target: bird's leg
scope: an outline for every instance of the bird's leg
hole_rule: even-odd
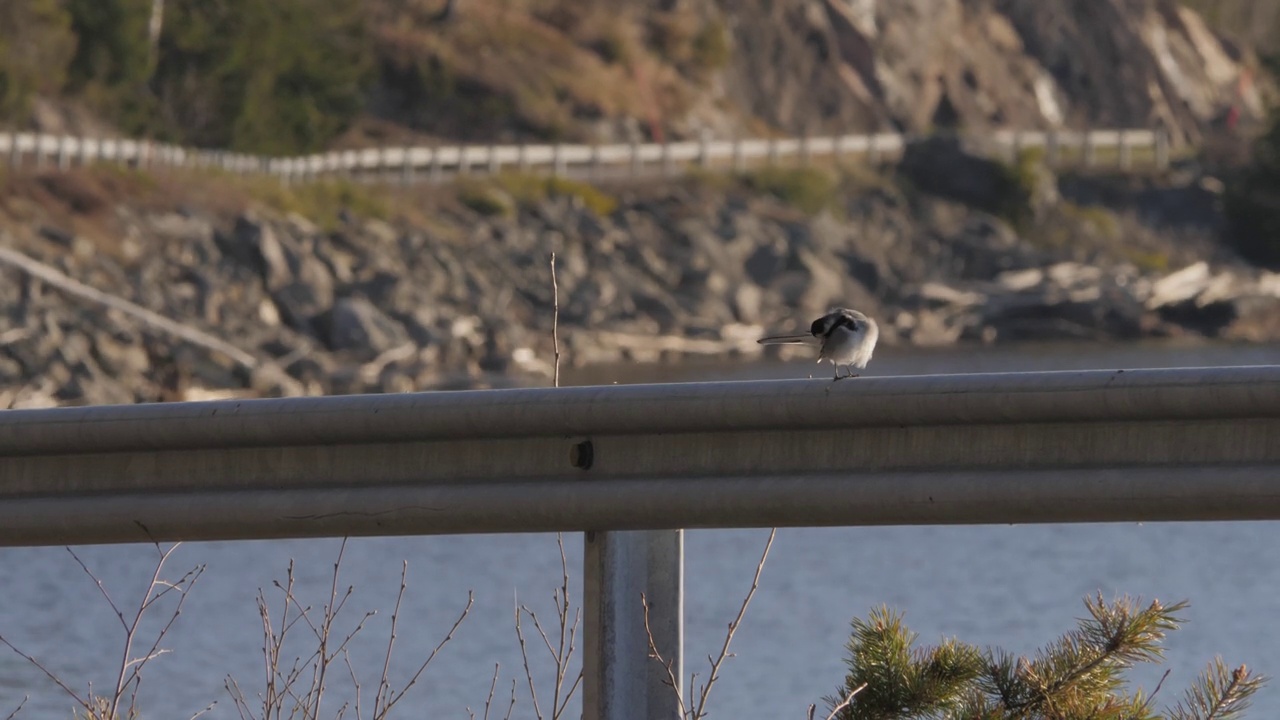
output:
[[[838,369],[836,376],[833,381],[836,380],[859,377],[860,375],[852,372],[852,365],[846,365],[846,374],[842,375],[838,375]]]

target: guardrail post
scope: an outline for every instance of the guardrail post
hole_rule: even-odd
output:
[[[709,167],[710,163],[710,141],[709,132],[704,129],[700,134],[699,140],[698,165],[703,168]]]
[[[643,159],[641,153],[641,148],[639,142],[633,139],[630,144],[630,172],[632,178],[636,178],[641,174],[643,167]]]
[[[441,155],[441,147],[437,145],[431,149],[431,160],[429,174],[430,180],[433,184],[437,184],[441,182],[443,173]]]
[[[411,147],[405,146],[402,151],[403,153],[403,159],[401,169],[401,181],[402,185],[407,186],[412,185],[414,181],[414,166]]]
[[[662,164],[662,173],[664,177],[669,177],[673,175],[673,165],[670,144],[664,137],[661,148],[662,152],[661,166]]]
[[[89,166],[92,162],[92,158],[89,152],[89,143],[88,138],[82,136],[78,138],[77,157],[77,163],[82,167]],[[100,142],[95,139],[94,144],[95,149],[100,147]]]
[[[777,165],[779,157],[778,139],[775,136],[768,139],[768,146],[767,153],[769,166],[773,166]]]
[[[1168,168],[1170,164],[1170,140],[1168,131],[1165,127],[1161,126],[1155,129],[1154,134],[1154,144],[1155,164],[1158,170],[1164,170]]]
[[[44,136],[41,133],[34,136],[35,143],[34,158],[35,166],[37,170],[42,169],[45,163]]]
[[[1086,168],[1092,168],[1096,163],[1096,158],[1097,150],[1095,141],[1092,130],[1085,130],[1083,137],[1083,163]]]
[[[491,144],[488,149],[488,162],[487,169],[489,174],[495,176],[499,174],[501,169],[498,147],[496,144]]]
[[[809,167],[811,160],[811,153],[810,138],[807,129],[802,135],[800,141],[800,163],[802,167]]]
[[[69,138],[64,135],[60,135],[57,139],[56,163],[59,170],[67,170],[70,164],[70,153],[68,145]]]
[[[552,174],[556,177],[566,177],[567,173],[566,163],[564,155],[563,144],[558,143],[554,146],[553,155],[553,169]]]
[[[1052,130],[1047,133],[1046,138],[1045,161],[1047,166],[1051,168],[1056,168],[1060,160],[1060,138],[1059,134],[1056,130]]]
[[[602,172],[601,150],[599,144],[593,144],[591,150],[591,154],[589,166],[589,178],[594,181],[600,179]]]
[[[742,139],[740,134],[735,134],[732,151],[733,155],[732,166],[735,173],[742,173],[745,169],[745,158]]]
[[[649,656],[649,636],[645,628],[641,593],[649,604],[649,623],[655,647],[671,664],[671,672],[678,680],[683,677],[683,530],[587,532],[584,537],[584,591],[583,720],[681,720],[676,691],[670,686],[666,669]]]
[[[1119,168],[1125,170],[1131,169],[1132,161],[1132,148],[1130,144],[1130,138],[1128,133],[1123,129],[1119,131],[1117,139],[1117,163]]]

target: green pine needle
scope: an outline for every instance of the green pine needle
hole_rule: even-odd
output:
[[[1244,664],[1234,669],[1229,669],[1220,658],[1216,658],[1186,692],[1183,701],[1168,711],[1169,720],[1230,720],[1241,717],[1250,704],[1249,698],[1267,681],[1265,677],[1252,674]]]
[[[852,622],[846,682],[828,701],[835,708],[852,688],[867,684],[854,701],[835,716],[842,720],[1231,720],[1240,717],[1266,678],[1253,675],[1243,666],[1232,671],[1218,659],[1186,693],[1184,700],[1161,715],[1150,710],[1153,698],[1140,690],[1127,694],[1125,672],[1140,662],[1158,663],[1164,659],[1164,639],[1184,622],[1178,614],[1188,606],[1185,601],[1166,606],[1156,600],[1146,605],[1126,596],[1107,603],[1100,595],[1084,599],[1089,616],[1079,619],[1078,626],[1028,658],[997,649],[984,651],[950,638],[933,647],[915,647],[917,636],[905,626],[902,614],[883,606]]]

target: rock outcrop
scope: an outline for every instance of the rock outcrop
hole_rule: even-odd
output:
[[[0,205],[0,309],[0,408],[241,396],[380,392],[545,381],[551,370],[552,287],[547,259],[557,253],[562,362],[572,365],[675,360],[695,355],[758,358],[765,332],[798,332],[833,304],[856,306],[881,320],[883,342],[922,345],[1064,339],[1110,340],[1183,334],[1252,340],[1280,340],[1280,275],[1255,270],[1216,249],[1211,234],[1171,234],[1137,207],[1118,212],[1060,202],[1016,228],[996,215],[881,178],[863,185],[850,183],[827,210],[811,216],[775,197],[691,180],[621,195],[618,209],[602,218],[571,194],[522,204],[512,216],[482,216],[457,203],[441,202],[427,221],[387,221],[351,216],[325,229],[297,215],[264,208],[230,212],[193,194],[174,204],[124,201],[113,206],[109,237],[56,205],[50,212],[16,197]],[[1160,208],[1159,189],[1139,188],[1127,194]]]
[[[1177,142],[1196,142],[1235,106],[1241,118],[1260,117],[1264,110],[1256,87],[1249,82],[1248,58],[1213,34],[1201,17],[1173,0],[1097,0],[1089,2],[1035,2],[1024,0],[813,0],[794,3],[746,0],[734,4],[734,55],[727,73],[728,96],[777,127],[793,132],[869,127],[919,132],[940,128],[1148,127],[1162,123]]]

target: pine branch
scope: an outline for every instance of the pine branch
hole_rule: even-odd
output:
[[[866,621],[854,619],[854,630],[849,643],[850,656],[848,662],[850,669],[841,697],[851,688],[867,685],[856,701],[837,715],[843,720],[869,720],[883,718],[934,716],[954,710],[962,705],[963,697],[972,684],[985,670],[985,660],[976,648],[951,640],[931,649],[911,649],[917,636],[902,624],[902,615],[883,607],[872,610]],[[833,705],[839,698],[826,698]]]
[[[1216,658],[1186,692],[1183,700],[1168,711],[1169,720],[1230,720],[1241,717],[1250,704],[1249,699],[1268,679],[1264,676],[1253,675],[1244,664],[1233,670],[1229,669],[1220,658]]]
[[[902,623],[902,615],[883,607],[872,610],[865,620],[855,618],[849,643],[848,672],[843,689],[827,701],[833,704],[851,688],[867,684],[855,701],[833,711],[832,717],[852,720],[1238,720],[1249,705],[1249,699],[1267,680],[1252,674],[1244,665],[1232,670],[1216,659],[1176,707],[1162,714],[1151,712],[1152,701],[1162,688],[1167,671],[1151,694],[1125,692],[1125,672],[1139,662],[1161,661],[1165,636],[1182,624],[1177,614],[1188,605],[1184,602],[1166,606],[1156,600],[1145,606],[1125,596],[1108,604],[1099,596],[1084,599],[1089,616],[1079,620],[1078,627],[1042,649],[1031,659],[992,648],[981,655],[974,647],[950,640],[930,648],[913,648],[917,636]]]
[[[1125,683],[1122,673],[1136,663],[1157,661],[1163,658],[1162,643],[1167,633],[1178,628],[1182,620],[1175,615],[1188,605],[1183,601],[1165,608],[1158,600],[1138,611],[1136,601],[1124,596],[1109,605],[1099,595],[1084,601],[1091,617],[1080,620],[1079,627],[1040,652],[1034,661],[1023,664],[1016,674],[1031,690],[1028,698],[1005,706],[1010,710],[1058,714],[1064,706],[1078,706],[1084,699],[1115,695]]]

